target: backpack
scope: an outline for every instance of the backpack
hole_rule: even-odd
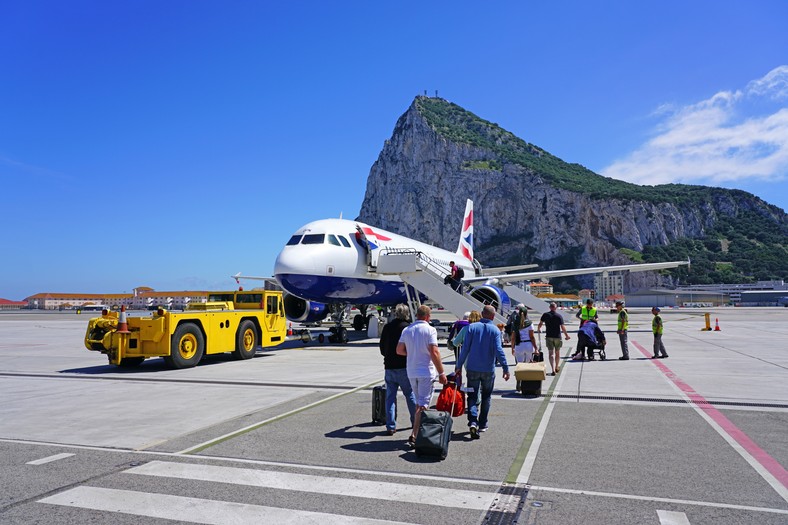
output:
[[[464,275],[464,270],[462,267],[456,266],[457,270],[457,278],[460,279],[464,278],[465,274]]]
[[[511,337],[513,332],[517,332],[518,331],[516,327],[519,327],[519,312],[516,310],[509,315],[508,320],[504,328],[504,331],[506,335]]]

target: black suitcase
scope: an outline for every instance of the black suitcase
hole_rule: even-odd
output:
[[[542,381],[535,380],[529,381],[524,381],[518,382],[521,393],[524,396],[530,395],[541,396],[542,392]]]
[[[377,386],[373,388],[372,405],[372,423],[385,424],[386,422],[386,412],[385,408],[386,388],[383,386]]]
[[[416,437],[414,449],[417,456],[430,456],[445,459],[448,453],[449,442],[451,438],[453,421],[450,413],[441,411],[431,410],[427,410],[422,412],[420,420],[420,426]]]

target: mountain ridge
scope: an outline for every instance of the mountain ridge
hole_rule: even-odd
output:
[[[486,266],[533,262],[545,269],[627,263],[639,258],[649,261],[683,252],[670,246],[683,243],[685,253],[702,261],[700,270],[719,278],[716,266],[732,246],[723,237],[732,235],[737,259],[723,276],[741,282],[764,278],[784,278],[788,273],[788,256],[788,215],[778,207],[744,191],[682,184],[642,186],[601,176],[578,164],[569,163],[444,99],[418,96],[399,120],[370,171],[359,219],[451,250],[455,249],[465,198],[474,200],[476,255]],[[696,280],[683,268],[660,280],[654,275],[630,274],[628,289]],[[740,259],[743,242],[769,248],[758,256],[766,262],[747,274]],[[749,231],[742,222],[759,222],[764,233]],[[701,248],[683,241],[687,239],[701,241]],[[714,239],[719,240],[720,249],[715,252]]]

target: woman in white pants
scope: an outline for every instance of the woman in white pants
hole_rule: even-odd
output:
[[[528,310],[524,305],[519,308],[520,313],[518,326],[513,327],[512,334],[512,352],[515,358],[515,363],[526,362],[532,362],[534,349],[537,348],[534,333],[532,322],[528,317]]]

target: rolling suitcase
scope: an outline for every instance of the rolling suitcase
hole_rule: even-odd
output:
[[[419,430],[416,437],[414,449],[417,456],[430,456],[445,459],[448,453],[449,442],[451,438],[453,421],[450,412],[446,412],[434,410],[426,410],[422,412]]]
[[[515,377],[517,381],[517,387],[523,396],[530,395],[534,395],[541,396],[542,381],[546,379],[545,363],[518,363],[515,368]]]
[[[385,386],[377,386],[373,388],[372,405],[372,423],[385,424],[386,422],[386,413],[385,406],[386,390]]]
[[[524,396],[533,395],[537,396],[541,396],[542,390],[542,381],[528,380],[519,381],[521,394]]]

